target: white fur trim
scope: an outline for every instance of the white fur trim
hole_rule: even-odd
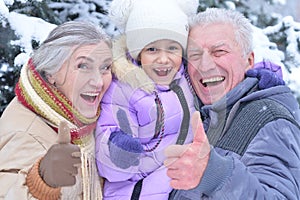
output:
[[[145,71],[127,60],[126,55],[126,38],[127,37],[123,36],[114,41],[113,46],[113,52],[114,60],[113,64],[112,71],[117,78],[122,82],[128,84],[135,89],[141,89],[147,92],[152,93],[155,89],[154,83],[145,72]]]

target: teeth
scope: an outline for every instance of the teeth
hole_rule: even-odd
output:
[[[224,77],[212,77],[214,78],[205,79],[201,80],[203,81],[201,82],[205,84],[206,83],[211,83],[221,81],[225,80],[224,79]]]
[[[92,93],[86,92],[88,93],[83,93],[83,95],[94,97],[99,95],[99,93]]]
[[[161,72],[166,72],[171,71],[172,68],[166,68],[164,69],[155,69],[156,71]]]

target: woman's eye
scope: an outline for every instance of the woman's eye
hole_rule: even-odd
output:
[[[110,65],[104,65],[106,66],[102,67],[102,69],[108,71],[106,70],[111,70],[112,64],[108,64]]]
[[[107,64],[109,65],[105,65],[100,68],[101,73],[106,73],[111,71],[112,65],[113,64]]]
[[[80,69],[88,69],[88,65],[84,63],[82,63],[77,66],[79,70]]]

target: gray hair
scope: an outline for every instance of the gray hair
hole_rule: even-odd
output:
[[[203,12],[201,12],[194,16],[190,18],[190,25],[191,29],[196,26],[204,26],[210,24],[221,23],[225,23],[230,24],[233,26],[235,34],[236,42],[240,45],[243,50],[244,55],[246,55],[251,52],[253,51],[253,37],[252,32],[253,34],[252,26],[250,22],[244,15],[237,11],[233,10],[229,10],[218,8],[208,8]]]
[[[52,30],[44,42],[40,46],[40,47],[33,52],[32,59],[37,71],[43,76],[45,73],[49,74],[53,74],[57,72],[62,66],[66,60],[68,60],[77,47],[85,45],[97,44],[102,41],[106,42],[111,48],[111,40],[109,36],[99,27],[95,25],[88,22],[73,21],[69,21],[57,26],[57,27]]]

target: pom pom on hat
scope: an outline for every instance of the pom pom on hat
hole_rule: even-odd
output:
[[[126,30],[125,29],[128,18],[133,7],[135,1],[138,1],[136,0],[114,0],[111,2],[109,16],[112,22],[122,31]]]
[[[188,17],[196,13],[199,5],[199,1],[197,0],[177,0],[177,2],[179,6],[182,10]]]
[[[141,50],[147,45],[158,40],[165,39],[173,40],[179,43],[185,51],[186,47],[189,29],[188,22],[188,16],[196,13],[198,6],[198,0],[114,0],[111,5],[111,10],[110,15],[111,19],[121,30],[125,31],[127,47],[131,56],[136,60]]]

